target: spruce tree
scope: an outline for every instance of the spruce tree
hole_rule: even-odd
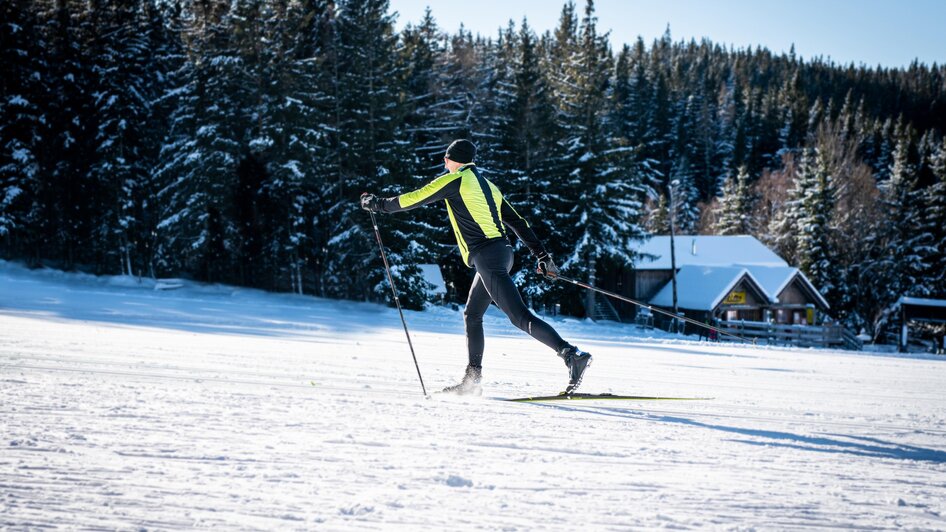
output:
[[[925,190],[924,207],[924,233],[929,234],[929,239],[926,243],[925,266],[924,276],[927,281],[931,296],[939,298],[946,298],[946,136],[941,143],[929,156],[929,165],[936,181]]]
[[[94,113],[93,76],[90,63],[84,53],[89,50],[88,44],[95,30],[92,20],[92,5],[74,0],[64,0],[46,5],[44,34],[48,67],[43,96],[46,119],[43,123],[43,150],[36,151],[42,177],[36,194],[39,206],[38,229],[43,238],[37,244],[39,254],[66,269],[95,265],[89,245],[95,232],[94,221],[101,196],[94,180],[90,179],[90,167],[94,163],[96,120]]]
[[[512,199],[528,203],[534,208],[543,206],[541,195],[548,190],[549,180],[542,167],[554,151],[545,140],[554,124],[547,77],[541,68],[537,38],[525,19],[520,27],[515,53],[512,77],[512,97],[505,112],[510,118],[502,134],[511,157],[503,169],[509,173],[509,181],[515,184],[509,192]],[[538,211],[539,218],[543,218],[545,214]]]
[[[797,156],[791,155],[789,159],[792,163],[791,185],[782,204],[782,208],[775,211],[774,215],[770,220],[768,229],[769,241],[775,252],[790,264],[798,264],[798,258],[797,249],[802,218],[804,214],[802,207],[802,200],[807,189],[813,186],[811,178],[814,155],[814,148],[804,148]]]
[[[404,92],[400,106],[403,113],[399,138],[410,150],[400,158],[409,175],[420,181],[433,175],[442,168],[442,157],[447,135],[440,131],[434,115],[444,92],[440,85],[446,36],[442,34],[429,7],[418,25],[408,24],[402,32],[401,43],[398,53],[399,73],[404,77],[400,82]]]
[[[929,287],[923,283],[923,269],[922,242],[929,239],[922,226],[921,195],[917,187],[916,167],[911,161],[910,155],[913,145],[912,130],[906,130],[900,137],[893,152],[889,180],[882,185],[883,197],[891,215],[887,232],[888,244],[886,257],[889,262],[888,268],[892,275],[893,283],[887,286],[891,301],[903,295],[923,296],[929,294]]]
[[[670,186],[674,187],[674,217],[675,231],[681,234],[696,234],[700,217],[699,198],[699,191],[697,187],[693,170],[686,155],[681,154],[671,167]]]
[[[885,217],[871,243],[876,249],[869,279],[874,296],[881,310],[875,317],[874,327],[878,333],[883,331],[896,314],[895,303],[903,296],[927,296],[931,290],[922,281],[924,267],[922,251],[922,241],[927,239],[922,230],[922,221],[919,205],[920,194],[916,187],[915,167],[910,160],[910,152],[914,142],[912,129],[901,131],[891,155],[891,165],[888,171],[889,178],[880,184],[882,205]]]
[[[237,199],[239,212],[236,217],[244,237],[237,252],[246,275],[269,277],[273,282],[264,282],[262,286],[302,293],[308,289],[320,294],[318,279],[319,252],[323,240],[316,226],[321,218],[321,181],[318,170],[329,159],[327,118],[324,103],[329,97],[330,79],[321,61],[330,43],[322,30],[329,15],[328,6],[321,2],[292,3],[273,3],[262,11],[261,39],[269,46],[261,47],[255,68],[261,89],[253,138],[250,142],[253,155],[245,158],[239,173],[242,189]]]
[[[158,189],[156,196],[162,207],[157,226],[158,238],[155,261],[159,272],[174,273],[181,271],[193,272],[199,279],[216,282],[237,280],[233,266],[234,246],[239,239],[239,231],[231,208],[234,190],[238,190],[237,168],[247,153],[247,134],[252,118],[255,85],[246,61],[252,52],[250,34],[256,21],[250,16],[256,6],[251,3],[234,5],[220,0],[194,5],[186,20],[185,42],[191,50],[189,60],[173,73],[168,96],[176,101],[168,136],[161,151],[159,164],[154,171]]]
[[[92,243],[104,271],[119,272],[129,275],[145,271],[146,258],[137,256],[136,241],[143,236],[144,226],[141,217],[146,198],[144,193],[152,164],[151,153],[143,143],[147,140],[155,92],[159,85],[151,55],[147,21],[143,16],[139,2],[126,0],[99,4],[93,12],[96,37],[90,42],[94,80],[94,111],[98,122],[94,137],[96,158],[89,175],[99,193],[95,223],[96,231]]]
[[[633,260],[633,242],[643,237],[643,231],[639,224],[642,208],[639,175],[614,164],[614,153],[609,148],[605,117],[612,59],[605,36],[598,34],[593,2],[589,1],[586,6],[576,50],[568,60],[570,78],[562,92],[566,109],[564,126],[566,155],[570,168],[566,189],[576,201],[567,213],[569,220],[569,241],[576,243],[562,264],[565,269],[573,269],[594,284],[598,267],[629,267]],[[591,308],[593,299],[589,298],[585,308]]]
[[[364,190],[387,196],[403,192],[406,174],[398,161],[395,134],[398,130],[398,73],[395,57],[396,38],[387,0],[348,0],[340,3],[336,18],[333,45],[334,97],[336,109],[333,127],[337,182],[329,184],[327,219],[330,224],[330,236],[327,242],[324,282],[326,295],[388,300],[388,288],[367,216],[358,208],[358,197]],[[418,308],[423,304],[425,284],[416,265],[427,258],[426,248],[412,232],[398,229],[398,218],[411,215],[394,215],[383,220],[385,242],[389,248],[388,256],[404,304],[410,308]]]
[[[823,149],[819,146],[810,151],[806,154],[809,159],[802,167],[803,175],[799,176],[799,182],[796,189],[800,195],[797,200],[797,259],[799,268],[804,272],[821,293],[830,296],[837,287],[835,281],[837,273],[831,242],[836,191],[833,172]]]
[[[749,181],[748,170],[744,164],[739,169],[736,176],[730,176],[725,182],[719,202],[719,210],[716,221],[715,232],[721,235],[747,235],[753,233],[751,215],[753,208],[753,203]]]
[[[38,200],[42,177],[38,152],[42,151],[43,123],[46,119],[42,98],[44,74],[48,67],[42,56],[43,41],[33,4],[23,0],[11,0],[0,5],[0,88],[0,254],[9,257],[26,257],[33,261],[40,258],[35,254],[42,238],[36,227],[41,223]]]

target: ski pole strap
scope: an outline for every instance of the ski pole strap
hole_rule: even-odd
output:
[[[695,325],[715,331],[720,334],[729,336],[740,340],[747,343],[756,344],[756,339],[749,339],[739,335],[728,332],[703,322],[683,316],[674,315],[673,313],[627,297],[595,287],[589,284],[559,275],[554,278],[559,279],[573,284],[580,287],[591,290],[616,299],[630,303],[643,308],[669,316],[675,319],[679,319]]]

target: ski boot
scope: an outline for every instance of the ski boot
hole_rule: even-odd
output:
[[[482,395],[481,379],[482,379],[482,367],[467,366],[464,376],[460,383],[443,389],[442,393],[464,396],[478,396]]]
[[[559,395],[569,395],[575,392],[580,384],[585,372],[590,365],[592,360],[591,354],[586,352],[580,351],[576,346],[570,346],[561,350],[557,355],[564,360],[566,365],[569,369],[569,383],[566,389]]]

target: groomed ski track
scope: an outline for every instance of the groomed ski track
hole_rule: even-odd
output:
[[[34,272],[0,261],[0,528],[224,529],[429,530],[451,529],[588,530],[675,528],[694,529],[946,528],[946,358],[700,343],[625,326],[552,319],[553,326],[596,357],[581,392],[684,397],[713,397],[712,401],[632,403],[591,401],[520,404],[492,399],[555,394],[568,378],[560,359],[507,323],[493,308],[488,314],[483,398],[423,397],[396,311],[378,306],[186,283],[180,290],[162,291],[128,278],[97,278],[46,271]],[[406,314],[425,381],[432,391],[455,382],[465,365],[462,314],[439,308]]]

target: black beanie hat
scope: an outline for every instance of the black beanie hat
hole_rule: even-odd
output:
[[[471,163],[475,157],[476,151],[476,147],[471,141],[464,139],[457,139],[450,144],[446,151],[445,157],[460,164]]]

